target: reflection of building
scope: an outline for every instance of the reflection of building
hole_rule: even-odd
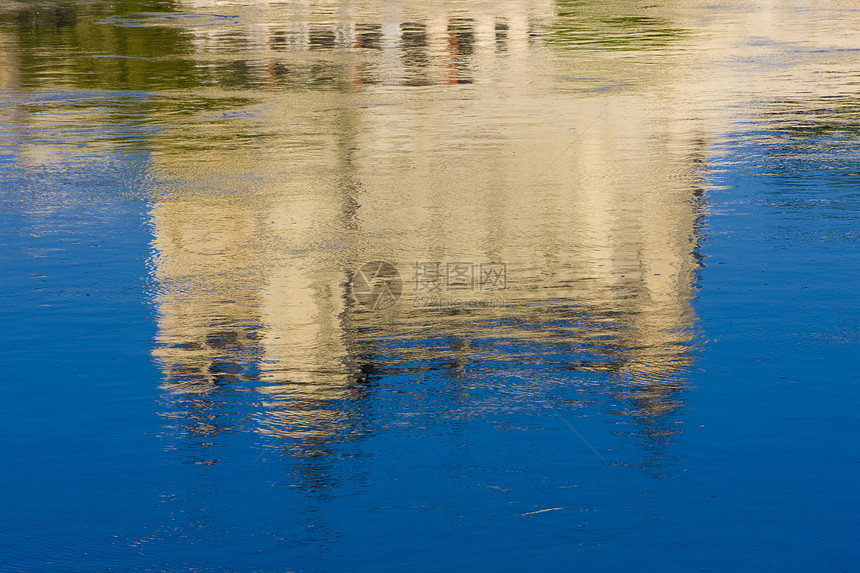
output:
[[[180,0],[141,13],[140,2],[10,6],[0,30],[0,88],[5,89],[3,143],[26,165],[72,164],[75,159],[151,158],[157,187],[151,212],[160,348],[168,397],[188,433],[202,437],[250,425],[311,455],[359,421],[360,399],[373,370],[468,369],[477,361],[511,372],[517,364],[548,364],[559,370],[617,373],[615,391],[638,417],[657,419],[675,406],[679,375],[689,362],[703,167],[707,147],[727,133],[745,133],[741,121],[773,127],[753,135],[760,141],[773,137],[795,154],[798,140],[833,133],[855,135],[856,83],[854,13],[831,11],[842,18],[798,18],[782,3],[766,1],[744,12],[736,7],[703,23],[701,6],[631,8],[632,17],[618,17],[616,3],[508,1],[453,8],[443,2],[323,2]],[[415,261],[505,262],[510,276],[502,307],[412,309],[408,287],[402,304],[383,314],[365,312],[350,295],[350,272],[371,258],[391,260],[409,277]],[[249,413],[232,411],[230,393],[247,393]]]
[[[183,143],[154,152],[159,170],[178,181],[153,208],[155,272],[160,284],[159,355],[167,374],[166,387],[177,394],[225,392],[222,362],[232,364],[230,388],[253,392],[260,406],[253,419],[258,429],[312,455],[359,421],[345,404],[365,392],[366,373],[380,367],[412,373],[433,366],[467,372],[476,361],[516,375],[518,364],[545,364],[562,370],[617,373],[636,413],[656,418],[674,407],[678,376],[689,363],[694,318],[690,305],[695,281],[703,134],[685,111],[689,94],[681,93],[667,106],[675,78],[668,72],[640,90],[568,92],[540,87],[554,56],[534,48],[535,13],[448,14],[439,8],[430,16],[392,11],[351,20],[340,12],[324,21],[284,19],[273,5],[265,24],[243,18],[247,39],[209,26],[197,40],[203,66],[216,71],[241,57],[251,85],[302,86],[302,90],[272,91],[226,120],[205,122],[206,132],[188,130]],[[415,261],[505,262],[509,288],[489,295],[505,301],[499,306],[413,308],[410,275]],[[366,260],[391,260],[407,279],[403,302],[386,312],[368,312],[350,295],[350,273]],[[442,298],[483,298],[487,292],[436,292]],[[235,185],[245,180],[253,185],[237,194]]]

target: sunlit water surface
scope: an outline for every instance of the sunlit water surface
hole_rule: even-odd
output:
[[[466,2],[2,1],[0,5],[0,310],[2,320],[0,564],[4,570],[397,571],[844,571],[860,569],[858,371],[860,216],[860,9],[849,1],[669,2],[633,3],[619,0]]]

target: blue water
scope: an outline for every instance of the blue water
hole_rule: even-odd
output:
[[[326,100],[325,79],[304,76],[266,96],[254,84],[240,95],[199,95],[211,109],[195,115],[170,101],[195,95],[153,77],[158,93],[143,93],[124,75],[92,79],[57,41],[52,58],[69,61],[68,85],[53,105],[40,71],[4,87],[0,209],[0,287],[2,324],[0,569],[12,571],[739,571],[854,571],[860,569],[859,345],[860,341],[860,157],[856,81],[805,105],[752,99],[749,108],[776,106],[747,121],[730,121],[707,135],[690,248],[683,255],[693,277],[663,306],[630,307],[622,287],[587,287],[579,297],[561,294],[551,277],[535,284],[521,277],[556,273],[556,250],[537,239],[507,250],[512,295],[496,314],[373,315],[356,307],[346,278],[327,280],[329,267],[347,273],[356,260],[413,253],[406,247],[375,229],[371,182],[399,209],[398,194],[384,184],[402,177],[396,148],[409,140],[374,128],[402,116],[349,117],[355,106],[389,97],[384,78],[379,93],[357,91],[359,100]],[[242,213],[264,213],[280,195],[258,189],[251,174],[225,166],[219,143],[232,138],[298,164],[337,174],[332,192],[346,214],[338,245],[319,229],[340,220],[318,205],[298,213],[324,221],[302,235],[284,234],[285,248],[255,227],[241,235],[237,256],[219,242],[228,229],[246,229]],[[298,318],[282,331],[261,311],[271,293],[257,283],[266,266],[287,268],[287,279],[312,271],[310,296],[300,286],[284,295],[321,308],[307,324],[344,324],[342,333],[327,339]],[[293,140],[245,123],[210,136],[206,126],[269,113],[298,92],[316,103],[283,104],[312,125]],[[511,119],[524,103],[511,103],[512,112],[439,111],[479,135],[475,121],[496,122],[525,137],[552,121]],[[104,6],[101,26],[138,30],[149,43],[117,48],[119,55],[157,50],[167,24],[121,19]],[[171,354],[197,318],[207,325],[205,372]],[[482,176],[481,162],[507,144],[488,136],[486,145],[449,158],[453,181],[462,160]],[[16,8],[4,6],[0,37],[8,54],[40,53],[22,37],[13,43]],[[450,93],[431,77],[402,114],[409,119]],[[175,50],[180,71],[211,56],[180,29]],[[325,157],[327,131],[347,127],[361,125],[330,148],[351,150],[336,168]],[[642,149],[621,143],[635,162],[642,154],[645,185],[667,178]],[[601,58],[617,48],[596,43],[586,56],[616,87],[614,66]],[[534,193],[551,205],[565,187],[564,175],[549,174]],[[562,238],[585,267],[603,242]],[[627,117],[633,108],[587,91],[608,117]],[[325,195],[327,187],[296,183],[289,205]],[[565,102],[569,85],[552,70],[540,85]],[[278,355],[275,331],[290,334],[296,357]],[[666,255],[645,243],[635,249],[643,266]],[[204,248],[169,251],[171,233]],[[567,56],[550,55],[552,67],[578,72]],[[416,133],[432,144],[453,137],[433,129]],[[611,168],[602,175],[624,190],[627,176]],[[198,8],[170,4],[180,22],[200,21],[184,13]],[[195,223],[209,216],[215,232],[196,236]],[[114,83],[118,92],[90,92],[88,82]],[[615,133],[598,122],[581,140]],[[748,11],[733,5],[722,9],[726,20]],[[622,220],[636,214],[621,203],[613,212]],[[552,43],[529,48],[541,62]],[[433,217],[452,216],[430,200]],[[823,16],[830,32],[848,29]],[[152,6],[125,8],[151,17]],[[415,163],[438,159],[426,149]],[[304,50],[293,64],[306,72]],[[343,286],[344,294],[326,295],[331,285]],[[635,87],[650,81],[630,72]],[[715,105],[695,108],[720,117]],[[463,47],[469,34],[452,35]],[[327,118],[346,113],[343,125]]]

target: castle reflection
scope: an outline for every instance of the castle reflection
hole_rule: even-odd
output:
[[[214,463],[211,446],[220,432],[253,431],[295,455],[314,459],[364,432],[374,388],[404,378],[426,384],[455,380],[461,401],[471,389],[508,381],[570,387],[599,376],[600,384],[588,392],[634,422],[625,428],[651,446],[671,441],[671,413],[681,405],[685,369],[691,364],[696,322],[691,303],[696,288],[707,142],[716,128],[702,120],[701,103],[724,78],[689,79],[690,54],[667,52],[683,35],[676,24],[657,17],[617,20],[610,10],[589,12],[565,2],[507,2],[454,9],[442,3],[308,3],[172,2],[152,10],[129,0],[112,7],[75,2],[55,10],[19,10],[19,27],[0,36],[1,86],[48,95],[8,107],[18,155],[39,164],[112,149],[145,153],[151,168],[152,262],[158,323],[156,358],[163,369],[167,425],[194,445],[196,463]],[[382,260],[394,264],[404,279],[399,303],[377,312],[355,297],[353,278],[363,263]],[[58,127],[93,132],[84,148],[56,145],[50,135]],[[68,52],[64,70],[53,70],[40,54],[42,44]],[[487,284],[482,271],[494,265],[504,271],[504,283]],[[622,54],[647,54],[648,67]],[[427,282],[427,268],[438,268],[438,282]],[[460,270],[451,283],[448,268]],[[77,90],[68,102],[64,89]]]
[[[461,393],[496,376],[576,385],[580,372],[606,375],[602,391],[622,414],[637,420],[633,433],[653,444],[666,442],[673,430],[661,421],[680,405],[684,370],[691,364],[695,319],[691,306],[698,267],[706,134],[689,109],[685,93],[671,94],[672,71],[636,90],[541,89],[559,61],[535,44],[541,21],[551,20],[550,6],[512,6],[490,13],[417,8],[358,14],[337,9],[290,19],[274,4],[258,20],[243,14],[243,26],[191,28],[203,85],[269,87],[257,104],[209,122],[154,156],[161,174],[175,183],[163,188],[151,210],[159,331],[157,356],[165,372],[164,386],[179,430],[204,443],[220,431],[256,430],[295,454],[312,458],[361,433],[374,384],[387,374],[421,379],[455,377]],[[375,259],[391,262],[402,274],[402,297],[392,308],[369,309],[353,293],[356,268]],[[504,283],[485,283],[482,267],[504,272]],[[439,269],[436,282],[427,280],[427,268]],[[450,280],[449,269],[459,269],[459,282]],[[245,391],[245,413],[235,405]]]

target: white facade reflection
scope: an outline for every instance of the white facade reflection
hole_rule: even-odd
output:
[[[261,408],[253,423],[261,432],[289,439],[324,441],[345,430],[342,402],[363,394],[368,371],[414,372],[422,364],[447,364],[468,374],[470,365],[488,363],[512,376],[521,364],[551,364],[566,370],[616,374],[642,415],[659,417],[677,406],[678,377],[690,363],[695,318],[690,304],[695,289],[706,133],[670,66],[645,86],[614,89],[620,78],[589,79],[573,90],[555,77],[569,64],[540,42],[552,6],[513,6],[488,12],[422,8],[327,12],[319,6],[303,20],[285,17],[298,7],[253,13],[236,6],[240,23],[194,31],[199,62],[216,77],[228,66],[265,91],[259,103],[207,123],[205,133],[189,133],[183,144],[200,149],[193,157],[165,150],[156,154],[162,174],[182,183],[168,188],[152,210],[156,275],[162,288],[158,296],[160,357],[170,392],[217,392],[227,379],[260,394]],[[421,292],[414,281],[414,264],[420,262],[505,263],[507,288],[492,292],[475,288]],[[368,311],[352,294],[351,275],[364,261],[390,260],[405,277],[402,301],[384,312]],[[414,304],[430,293],[442,306]],[[238,181],[252,181],[242,192],[228,191]],[[288,89],[294,80],[303,85],[301,92]],[[226,380],[223,361],[234,364]]]

